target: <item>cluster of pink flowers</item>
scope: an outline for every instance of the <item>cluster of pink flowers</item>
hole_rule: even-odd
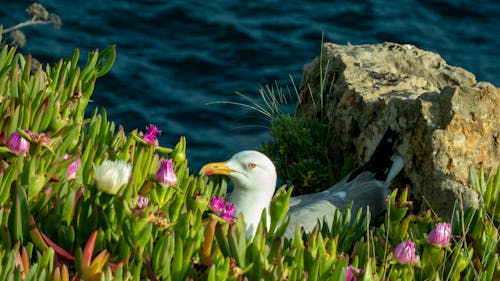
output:
[[[226,201],[223,197],[219,196],[213,196],[210,201],[209,206],[212,211],[213,212],[224,220],[226,221],[230,221],[234,220],[233,214],[235,209],[235,205],[231,203],[226,202]]]
[[[30,148],[30,142],[23,137],[22,135],[15,131],[9,137],[6,143],[9,150],[17,155],[21,155],[27,153]],[[51,142],[51,140],[46,133],[35,133],[25,129],[25,133],[29,135],[32,141],[33,142],[45,146],[49,145]],[[67,169],[66,178],[69,180],[75,179],[77,171],[80,167],[81,163],[80,159],[77,159],[70,164]],[[64,160],[68,159],[72,157],[72,155],[66,154],[63,157]]]
[[[429,233],[427,237],[427,241],[431,244],[440,248],[449,246],[452,232],[451,229],[451,223],[438,223],[434,229]],[[393,253],[395,258],[399,263],[404,264],[414,264],[418,262],[419,258],[416,254],[415,246],[413,242],[409,241],[404,241],[399,244],[395,248]]]
[[[155,178],[157,182],[170,186],[174,186],[177,182],[177,178],[174,170],[172,160],[168,159],[169,160],[161,158],[160,163],[160,167],[155,174]],[[161,134],[161,130],[159,130],[157,126],[151,124],[146,127],[147,131],[141,138],[145,141],[150,145],[155,146],[160,146],[158,141],[157,136]]]
[[[160,166],[156,173],[154,177],[157,182],[169,186],[175,186],[177,183],[177,177],[174,168],[173,161],[170,159],[166,159],[162,158],[160,161]],[[150,145],[155,146],[159,146],[157,136],[161,134],[161,130],[159,130],[157,126],[151,124],[146,127],[147,131],[141,138],[145,141]],[[137,208],[141,209],[147,207],[149,202],[147,198],[139,195],[138,198]]]
[[[122,186],[129,181],[131,173],[131,165],[123,161],[113,161],[105,160],[96,171],[96,184],[99,189],[110,194],[116,194]],[[24,130],[31,140],[26,139],[16,131],[11,134],[5,142],[10,151],[18,155],[26,154],[30,149],[30,141],[45,146],[49,145],[51,141],[46,133],[34,133],[28,130]],[[170,186],[177,185],[177,177],[174,170],[172,160],[160,159],[160,166],[155,175],[156,182]],[[161,130],[156,126],[151,124],[146,127],[147,131],[141,138],[150,145],[155,146],[159,146],[157,136],[161,134]],[[81,159],[77,159],[68,166],[66,173],[67,180],[72,180],[76,178],[78,170],[80,169],[81,163]],[[137,207],[141,209],[146,207],[149,203],[148,198],[142,196],[138,196],[138,200]],[[69,154],[65,154],[62,159],[67,160],[73,156]],[[3,141],[3,136],[0,141]],[[224,214],[228,213],[225,210]]]

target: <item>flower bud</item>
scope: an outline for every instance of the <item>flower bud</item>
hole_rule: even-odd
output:
[[[138,195],[137,198],[137,203],[136,208],[141,209],[146,208],[148,206],[149,202],[148,198],[140,195]]]
[[[121,160],[113,161],[108,160],[104,160],[101,164],[97,170],[95,174],[96,185],[98,189],[104,192],[109,194],[114,195],[118,193],[121,187],[128,183],[131,175],[132,168],[131,164]]]
[[[30,142],[22,137],[17,131],[16,131],[12,133],[7,141],[7,146],[9,150],[18,155],[28,152],[30,148]]]
[[[79,170],[81,164],[81,160],[79,159],[77,159],[74,161],[68,166],[66,176],[67,180],[71,180],[76,178],[77,171]],[[71,158],[71,155],[67,154],[65,155],[64,155],[63,159],[66,159],[64,160]]]
[[[161,165],[157,172],[155,176],[157,182],[171,186],[176,185],[177,181],[177,177],[176,177],[174,169],[173,170],[172,160],[161,159]]]
[[[394,256],[399,263],[404,264],[413,264],[417,262],[417,257],[414,244],[410,241],[404,241],[399,244],[398,244],[394,250]]]
[[[357,277],[353,273],[360,274],[361,270],[360,269],[355,267],[351,265],[349,265],[346,270],[346,281],[357,281]]]
[[[175,162],[176,163],[180,163],[186,160],[186,138],[183,136],[182,136],[179,141],[174,148],[173,152],[172,153],[172,157]]]
[[[445,247],[449,245],[451,236],[451,224],[449,223],[439,223],[435,226],[437,227],[431,231],[427,237],[428,242],[438,247]]]

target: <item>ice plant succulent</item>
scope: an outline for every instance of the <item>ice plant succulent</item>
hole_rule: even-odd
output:
[[[132,165],[122,160],[113,161],[109,160],[104,160],[96,171],[95,175],[96,185],[98,189],[106,193],[113,195],[117,194],[121,188],[123,186],[128,183],[131,175]]]
[[[110,254],[107,250],[103,250],[96,256],[92,260],[92,255],[94,248],[98,232],[94,231],[88,239],[82,254],[81,261],[80,270],[81,280],[87,280],[96,281],[102,279],[100,278],[104,267],[107,263]]]
[[[7,146],[9,150],[18,155],[20,155],[29,151],[30,147],[30,142],[24,138],[16,131],[12,133],[7,141]]]
[[[451,232],[451,223],[439,223],[435,226],[437,227],[431,231],[427,237],[428,242],[435,246],[442,248],[442,247],[446,247],[450,244]]]
[[[415,249],[414,243],[410,241],[404,241],[399,244],[398,244],[394,250],[393,254],[397,261],[401,264],[415,264],[418,260]]]
[[[235,209],[235,205],[231,203],[226,202],[224,198],[220,196],[213,196],[210,201],[209,206],[212,211],[218,216],[222,218],[223,220],[228,221],[234,220],[233,214]]]
[[[146,129],[147,129],[147,133],[146,134],[142,136],[142,139],[152,146],[157,146],[159,145],[158,141],[156,137],[157,135],[161,134],[161,130],[160,130],[154,125],[150,124]]]
[[[156,181],[163,184],[170,186],[174,186],[177,182],[177,178],[175,172],[173,168],[173,164],[171,159],[161,159],[160,162],[160,167],[156,173],[155,176]]]

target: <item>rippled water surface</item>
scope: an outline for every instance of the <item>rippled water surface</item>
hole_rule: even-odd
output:
[[[242,107],[208,103],[224,100],[238,101],[235,91],[257,98],[259,84],[272,84],[276,81],[284,87],[290,84],[289,74],[300,84],[302,66],[318,55],[323,32],[326,40],[341,44],[380,43],[386,41],[413,44],[420,48],[440,53],[449,64],[462,67],[474,73],[478,79],[500,85],[499,69],[500,45],[500,1],[390,1],[386,0],[376,1],[167,1],[41,0],[40,3],[61,16],[64,26],[59,30],[46,26],[24,28],[28,41],[22,52],[31,53],[41,61],[53,62],[62,57],[70,56],[75,48],[80,48],[83,59],[89,50],[115,44],[118,52],[114,67],[108,75],[98,80],[93,98],[95,106],[106,108],[111,119],[130,130],[137,128],[144,129],[149,122],[158,125],[163,132],[159,142],[164,146],[173,146],[182,134],[188,137],[188,158],[196,171],[204,162],[223,160],[239,150],[256,148],[269,137],[268,129],[249,125],[265,125],[259,115]],[[0,1],[0,23],[7,27],[26,19],[24,11],[31,1]]]

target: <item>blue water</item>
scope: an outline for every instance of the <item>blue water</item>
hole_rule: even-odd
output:
[[[105,107],[111,119],[124,126],[127,131],[137,128],[144,129],[149,122],[155,124],[164,132],[159,138],[161,146],[173,147],[181,134],[187,136],[189,165],[196,171],[206,162],[223,160],[239,150],[256,148],[270,137],[268,128],[248,125],[266,125],[257,114],[242,107],[209,103],[222,100],[237,101],[236,90],[256,98],[260,84],[290,85],[289,73],[298,85],[301,79],[302,66],[319,54],[322,32],[326,41],[342,44],[380,43],[386,41],[415,44],[417,47],[440,53],[449,64],[462,67],[474,73],[478,80],[500,85],[499,69],[500,47],[500,1],[418,1],[414,0],[348,1],[228,1],[218,0],[192,1],[72,0],[41,0],[40,3],[61,16],[64,26],[59,30],[46,26],[24,28],[28,40],[23,52],[32,54],[43,62],[53,62],[62,57],[70,56],[75,48],[79,48],[84,59],[88,51],[113,44],[117,45],[117,57],[114,67],[108,75],[98,80],[93,97],[94,106]],[[0,1],[0,22],[6,27],[26,19],[25,9],[31,1]]]

